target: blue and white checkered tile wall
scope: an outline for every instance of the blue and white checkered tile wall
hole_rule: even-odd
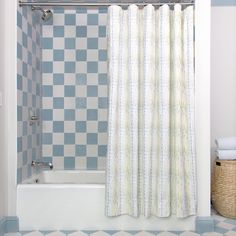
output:
[[[92,9],[71,9],[57,8],[53,10],[53,18],[42,26],[42,37],[42,59],[43,63],[42,68],[42,91],[43,95],[42,100],[42,115],[43,123],[42,152],[44,160],[52,160],[56,169],[104,169],[106,160],[107,138],[107,108],[108,104],[107,83],[107,51],[106,28],[107,9],[102,8]]]
[[[17,141],[18,160],[17,176],[18,183],[32,175],[31,161],[37,158],[41,157],[41,125],[34,125],[30,126],[29,121],[30,116],[35,114],[39,116],[41,105],[41,54],[41,24],[38,23],[40,17],[36,14],[32,13],[31,9],[25,7],[17,9],[17,97],[17,120],[18,124]]]

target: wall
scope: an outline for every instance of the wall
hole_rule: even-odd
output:
[[[48,22],[44,23],[43,28],[43,94],[42,102],[43,112],[43,159],[52,161],[56,169],[105,169],[107,142],[107,86],[107,58],[106,25],[107,9],[100,8],[98,9],[75,8],[71,9],[57,8],[53,10],[53,18]]]
[[[25,8],[18,7],[17,14],[17,150],[18,154],[17,161],[17,179],[18,183],[32,175],[36,171],[32,169],[31,164],[32,160],[39,159],[41,156],[41,122],[30,125],[30,119],[31,115],[37,115],[40,119],[41,97],[41,30],[40,15],[36,12],[32,12],[29,7],[23,7]]]
[[[211,137],[212,157],[215,158],[215,145],[214,140],[219,137],[232,136],[236,136],[236,43],[236,1],[217,1],[213,3],[212,12],[211,19],[212,17],[211,42],[211,117]]]

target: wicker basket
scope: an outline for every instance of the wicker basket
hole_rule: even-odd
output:
[[[236,160],[220,160],[216,159],[214,166],[214,169],[212,179],[212,202],[213,206],[217,212],[226,217],[236,219]]]

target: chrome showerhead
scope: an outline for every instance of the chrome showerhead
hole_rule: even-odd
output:
[[[42,12],[42,14],[41,18],[43,21],[47,21],[51,18],[53,14],[51,10],[47,9],[43,9],[39,7],[36,7],[32,6],[32,9],[33,11],[38,10]]]

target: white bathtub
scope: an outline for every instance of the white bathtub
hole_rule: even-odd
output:
[[[124,216],[109,218],[104,215],[105,187],[105,171],[64,171],[57,170],[53,171],[45,171],[17,186],[17,215],[19,218],[20,231],[29,230],[175,230],[194,230],[195,226],[195,217],[191,217],[184,219],[177,219],[173,217],[163,219],[163,218],[152,217],[147,219],[143,217],[135,218]]]

